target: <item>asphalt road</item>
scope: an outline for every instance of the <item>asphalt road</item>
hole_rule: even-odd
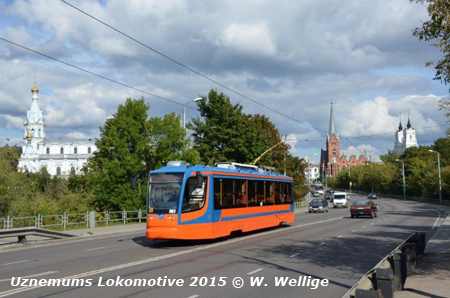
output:
[[[240,237],[210,241],[152,241],[145,238],[144,233],[69,241],[0,252],[0,298],[11,295],[17,297],[181,297],[185,298],[206,297],[340,297],[360,279],[362,275],[374,266],[413,232],[427,232],[427,240],[434,232],[434,227],[445,218],[437,206],[385,199],[378,199],[379,211],[377,218],[350,218],[348,209],[330,209],[328,213],[307,213],[306,208],[296,213],[296,221],[293,225],[246,234]],[[23,287],[19,285],[25,278],[49,281],[63,277],[71,286],[41,286]],[[146,285],[130,286],[126,283],[146,282]],[[242,288],[233,287],[233,279],[236,284]],[[83,283],[88,286],[81,286],[75,282]]]

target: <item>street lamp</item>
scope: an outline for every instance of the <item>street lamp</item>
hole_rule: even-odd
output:
[[[438,172],[439,186],[439,203],[442,204],[442,197],[441,182],[441,178],[440,161],[440,156],[439,152],[435,151],[430,149],[429,152],[433,152],[437,153]]]
[[[186,126],[186,122],[185,118],[186,114],[186,106],[191,103],[197,102],[203,99],[200,97],[198,97],[193,100],[188,102],[183,105],[183,127],[185,130]]]
[[[404,165],[404,161],[401,161],[402,163],[402,169],[403,185],[403,199],[406,200],[406,195],[405,180],[405,174]],[[396,161],[400,161],[399,159],[396,159]]]

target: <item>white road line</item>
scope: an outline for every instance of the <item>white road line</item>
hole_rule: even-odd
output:
[[[27,262],[30,260],[22,260],[20,261],[12,262],[3,264],[3,266],[12,265],[13,264],[17,264]]]
[[[187,297],[189,298],[195,298],[200,296],[198,295],[193,295],[191,296]]]
[[[366,226],[361,227],[364,228],[366,228]]]
[[[324,245],[325,243],[326,242],[322,242],[318,245]]]
[[[86,272],[70,276],[63,277],[59,279],[71,279],[82,278],[108,272],[140,265],[146,264],[187,254],[194,252],[206,250],[213,248],[222,246],[243,241],[276,233],[285,232],[292,229],[297,229],[317,224],[343,219],[345,217],[337,217],[329,219],[300,225],[287,227],[282,229],[278,229],[251,235],[226,241],[198,247],[182,251],[175,252],[170,254],[160,256],[123,264],[96,270]],[[32,286],[30,287],[24,287],[16,288],[2,292],[0,292],[0,298],[27,291],[39,288],[44,286]]]
[[[257,269],[251,272],[247,273],[247,275],[251,275],[258,272],[263,270],[263,268],[258,268],[260,269]]]
[[[342,235],[338,236],[336,237],[338,238],[342,238],[344,236]]]
[[[298,253],[292,255],[289,257],[294,257],[300,254]]]
[[[106,247],[97,247],[99,248],[94,248],[88,249],[85,251],[92,251],[104,249]]]
[[[48,275],[54,274],[60,272],[58,271],[47,271],[49,272],[45,272],[32,275],[20,277],[23,278],[27,278],[43,276]],[[8,278],[10,279],[4,279],[0,280],[0,282],[10,281],[13,278]]]
[[[440,213],[436,220],[432,228],[433,230],[435,228],[437,224],[439,219],[440,219]]]
[[[371,225],[374,225],[374,223],[371,223]]]
[[[356,230],[352,230],[352,232],[356,232]]]

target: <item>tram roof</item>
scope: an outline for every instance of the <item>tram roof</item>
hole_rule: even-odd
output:
[[[198,172],[196,171],[205,172],[215,172],[241,174],[251,174],[259,176],[265,176],[274,178],[278,177],[283,178],[291,178],[285,175],[276,173],[273,168],[259,168],[255,166],[251,165],[242,164],[236,163],[219,163],[215,166],[195,165],[190,165],[185,162],[178,162],[172,163],[167,165],[156,170],[150,172],[151,174],[162,173],[170,173],[193,172]]]

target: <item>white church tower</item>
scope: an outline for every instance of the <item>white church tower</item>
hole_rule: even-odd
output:
[[[407,127],[404,130],[401,123],[401,120],[398,129],[395,133],[395,141],[394,148],[395,152],[399,155],[403,154],[406,148],[414,147],[418,147],[415,129],[412,127],[409,116],[408,117]]]
[[[70,174],[81,174],[83,167],[91,156],[92,157],[97,148],[93,139],[81,140],[50,140],[45,138],[45,123],[42,112],[39,107],[38,102],[38,96],[39,90],[36,86],[36,79],[35,77],[34,86],[31,90],[32,95],[31,100],[31,105],[24,120],[24,143],[22,147],[22,152],[18,167],[18,171],[35,173],[45,167],[51,176],[69,177]]]

